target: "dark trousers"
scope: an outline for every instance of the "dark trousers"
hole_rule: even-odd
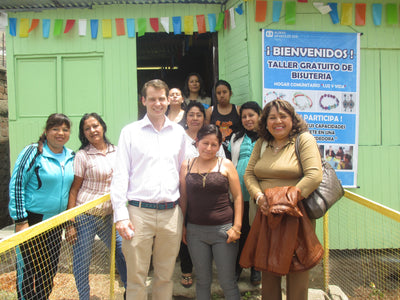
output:
[[[18,247],[23,260],[22,273],[20,263],[22,262],[17,262],[17,291],[19,300],[46,300],[48,299],[53,287],[53,280],[56,274],[60,253],[62,237],[62,227],[59,226],[41,234],[23,243]],[[44,215],[28,212],[28,221],[29,227],[42,221]]]

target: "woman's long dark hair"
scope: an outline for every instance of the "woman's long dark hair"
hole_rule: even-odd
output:
[[[95,118],[100,124],[102,126],[103,130],[103,138],[104,142],[108,145],[112,144],[111,143],[107,138],[106,136],[107,126],[103,119],[102,120],[101,116],[94,112],[92,113],[88,113],[84,114],[80,121],[79,128],[79,139],[81,142],[80,150],[86,147],[89,143],[88,139],[85,137],[84,130],[84,122],[91,117]]]
[[[240,120],[243,120],[242,119],[243,110],[246,109],[250,109],[252,110],[260,116],[262,111],[262,110],[258,103],[254,101],[249,101],[241,105],[239,113],[240,115]],[[240,128],[237,132],[233,141],[235,141],[234,142],[242,137],[243,137],[246,132],[246,130],[243,125],[241,121],[240,124]]]
[[[297,114],[293,106],[288,102],[279,98],[268,103],[263,109],[261,118],[259,126],[259,136],[263,138],[270,143],[274,138],[268,130],[267,127],[267,119],[269,115],[272,108],[275,107],[279,113],[279,111],[283,111],[287,113],[291,117],[292,121],[292,129],[289,134],[289,138],[293,137],[297,134],[303,132],[308,131],[308,127],[306,122],[302,118],[299,114]]]
[[[185,80],[185,83],[184,87],[182,91],[185,98],[187,98],[190,96],[190,92],[188,83],[191,76],[195,76],[198,78],[200,86],[199,95],[201,98],[205,98],[206,96],[206,91],[204,86],[204,82],[202,78],[199,73],[193,72],[191,73],[189,73]]]
[[[41,154],[43,150],[43,146],[45,141],[47,140],[46,136],[46,132],[52,128],[57,126],[61,126],[65,124],[70,130],[72,124],[70,119],[64,114],[58,113],[53,113],[48,117],[44,131],[40,137],[39,136],[38,145],[38,154]]]

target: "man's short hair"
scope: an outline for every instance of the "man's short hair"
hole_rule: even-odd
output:
[[[156,89],[161,89],[165,90],[166,96],[168,96],[169,90],[168,85],[163,81],[159,79],[154,79],[145,83],[141,91],[142,97],[146,98],[146,95],[148,87],[152,87]]]

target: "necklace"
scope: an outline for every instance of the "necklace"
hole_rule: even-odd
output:
[[[197,172],[202,178],[203,188],[205,188],[206,180],[207,177],[211,171],[214,167],[213,165],[208,171],[207,171],[205,175],[204,175],[200,173],[198,163],[197,165]]]

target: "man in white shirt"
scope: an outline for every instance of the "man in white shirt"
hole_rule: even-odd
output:
[[[113,205],[116,228],[123,239],[122,248],[127,264],[127,288],[126,293],[127,299],[147,299],[146,280],[152,254],[154,271],[152,298],[160,300],[172,299],[173,282],[171,280],[181,240],[183,216],[178,204],[179,194],[179,172],[180,166],[185,156],[185,134],[183,128],[166,118],[165,113],[169,104],[168,96],[168,87],[163,81],[155,79],[145,83],[142,92],[142,102],[147,112],[143,119],[132,123],[123,128],[120,135],[111,189],[111,200]]]

